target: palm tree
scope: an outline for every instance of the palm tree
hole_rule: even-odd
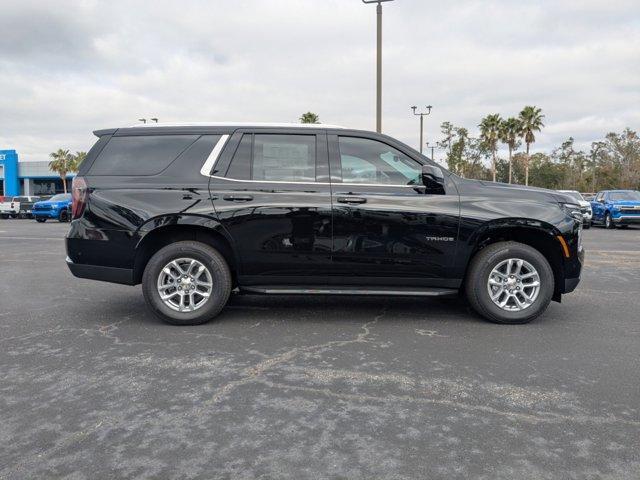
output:
[[[492,176],[494,183],[496,180],[496,160],[497,146],[500,136],[500,129],[502,122],[502,120],[499,114],[491,114],[484,117],[479,125],[480,129],[480,138],[487,146],[492,153]]]
[[[76,172],[82,162],[86,157],[86,152],[78,151],[74,154],[70,154],[69,150],[58,149],[58,151],[50,153],[50,156],[53,160],[49,162],[49,168],[53,171],[59,174],[63,184],[64,193],[67,193],[67,187],[66,178],[68,173]]]
[[[525,106],[519,115],[519,120],[521,123],[521,127],[520,136],[523,137],[526,144],[525,171],[525,185],[528,185],[530,150],[530,144],[535,143],[535,137],[534,132],[539,132],[544,125],[543,120],[544,116],[541,109],[534,106]]]
[[[49,163],[49,168],[60,176],[63,184],[64,193],[67,193],[66,177],[69,172],[73,170],[73,155],[70,154],[69,150],[58,149],[56,152],[52,152],[49,156],[53,159]]]
[[[303,113],[299,119],[301,123],[306,124],[319,124],[320,120],[318,115],[314,113],[309,111],[310,112]]]
[[[500,140],[508,146],[509,153],[508,160],[508,183],[512,184],[512,157],[513,151],[518,147],[518,137],[522,129],[521,122],[516,118],[510,117],[507,119],[502,121],[500,128]]]

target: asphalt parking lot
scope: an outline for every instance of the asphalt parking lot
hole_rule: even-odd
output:
[[[459,300],[397,298],[235,297],[217,321],[197,327],[174,327],[161,323],[146,310],[139,288],[74,279],[65,267],[63,238],[69,224],[0,220],[0,479],[47,478],[325,478],[628,479],[640,479],[640,228],[612,231],[596,228],[585,231],[586,268],[578,291],[551,305],[545,316],[525,326],[500,326],[483,322]]]

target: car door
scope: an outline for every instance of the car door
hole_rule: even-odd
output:
[[[603,205],[604,197],[604,192],[598,192],[592,204],[592,209],[593,221],[596,221],[600,223],[604,222],[604,203]]]
[[[446,191],[429,191],[422,183],[422,164],[415,158],[401,150],[401,146],[367,134],[349,135],[336,135],[329,135],[334,234],[332,251],[335,273],[345,277],[351,277],[351,282],[399,285],[403,283],[439,286],[448,286],[445,280],[456,251],[459,217],[459,199],[454,186]]]
[[[312,283],[330,271],[331,255],[332,218],[326,135],[322,130],[294,129],[290,131],[258,129],[237,131],[225,152],[227,159],[222,158],[210,183],[210,190],[217,216],[232,239],[239,257],[241,281],[246,285],[263,283]]]

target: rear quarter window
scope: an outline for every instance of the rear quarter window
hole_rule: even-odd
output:
[[[148,136],[130,136],[112,137],[103,149],[89,170],[89,175],[130,176],[143,176],[156,175],[166,168],[184,151],[198,139],[199,135],[150,135]]]

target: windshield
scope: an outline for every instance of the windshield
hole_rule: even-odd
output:
[[[569,196],[575,200],[582,201],[584,201],[584,199],[580,193],[576,191],[560,191],[563,193]]]
[[[610,201],[640,201],[640,192],[636,191],[624,191],[620,192],[613,192],[609,194]]]
[[[57,194],[50,198],[49,201],[55,201],[53,202],[60,201],[67,201],[71,200],[71,194]]]

